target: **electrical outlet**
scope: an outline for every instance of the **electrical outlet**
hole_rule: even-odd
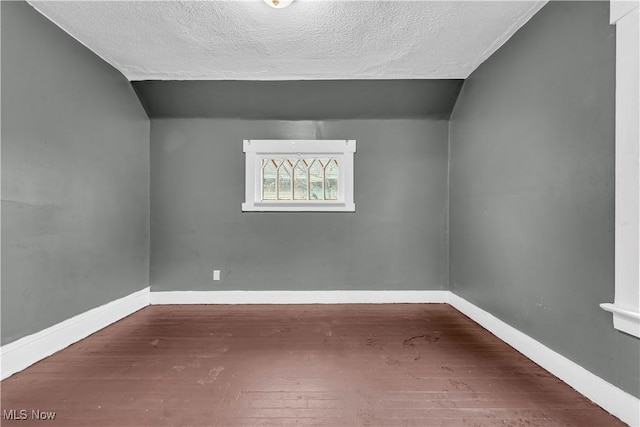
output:
[[[213,270],[213,280],[215,281],[219,281],[220,279],[220,270]]]

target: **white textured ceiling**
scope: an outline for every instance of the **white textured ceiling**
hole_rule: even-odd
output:
[[[288,8],[278,10],[268,7],[262,0],[192,1],[29,1],[31,5],[120,71],[130,80],[304,80],[327,79],[410,79],[465,78],[507,40],[544,5],[547,1],[409,1],[297,0]]]

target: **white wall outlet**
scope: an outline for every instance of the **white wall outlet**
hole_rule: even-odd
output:
[[[213,270],[213,280],[215,281],[219,281],[220,279],[220,270]]]

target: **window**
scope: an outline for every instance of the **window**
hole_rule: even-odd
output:
[[[336,211],[351,212],[355,211],[353,192],[353,158],[356,147],[356,140],[245,140],[242,147],[246,157],[245,202],[242,206],[242,211]]]

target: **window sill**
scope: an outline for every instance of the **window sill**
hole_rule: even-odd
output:
[[[613,313],[613,318],[614,328],[621,331],[634,336],[640,338],[640,313],[625,309],[617,305],[609,303],[604,303],[599,305],[604,310]]]
[[[286,202],[264,202],[242,203],[242,212],[355,212],[355,204],[351,203],[335,202],[335,203],[323,201],[319,202],[298,202],[294,203]]]

